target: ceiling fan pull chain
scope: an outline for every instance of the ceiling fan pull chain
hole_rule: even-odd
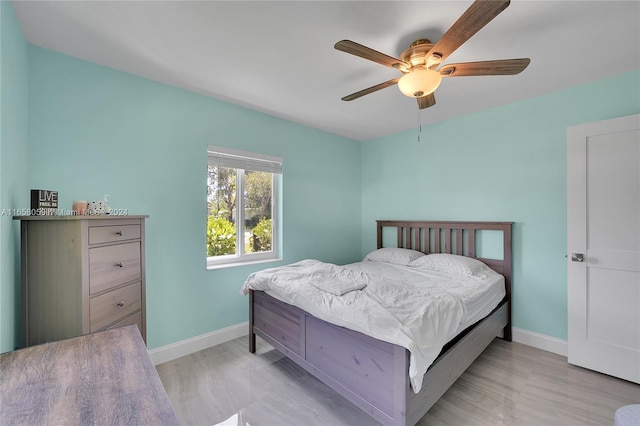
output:
[[[417,137],[418,144],[419,143],[421,142],[422,124],[421,119],[420,109],[418,109],[418,113],[419,129]]]

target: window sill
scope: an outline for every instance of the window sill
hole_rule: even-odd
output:
[[[206,270],[214,270],[234,267],[238,267],[257,264],[282,261],[284,259],[280,258],[274,258],[254,260],[245,261],[241,261],[226,263],[207,265]]]

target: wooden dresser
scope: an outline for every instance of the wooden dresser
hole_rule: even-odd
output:
[[[0,425],[178,425],[179,423],[165,390],[138,331],[134,325],[119,328],[22,349],[0,355],[0,374],[2,379],[0,389]]]
[[[145,275],[145,216],[105,216],[24,216],[15,218],[21,221],[22,297],[23,321],[23,346],[29,346],[135,323],[146,343]]]

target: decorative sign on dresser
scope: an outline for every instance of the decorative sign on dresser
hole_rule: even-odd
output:
[[[29,346],[68,338],[135,323],[146,343],[145,278],[145,219],[149,216],[17,216],[13,218],[21,221],[22,300],[23,318],[23,346]]]
[[[38,215],[55,215],[58,208],[58,191],[31,189],[31,214]]]

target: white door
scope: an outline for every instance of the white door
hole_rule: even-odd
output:
[[[568,184],[567,204],[568,260],[568,359],[570,363],[631,381],[640,383],[640,115],[634,115],[568,128],[567,174]]]

